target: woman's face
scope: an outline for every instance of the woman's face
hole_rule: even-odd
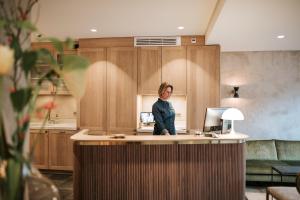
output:
[[[163,93],[162,92],[161,99],[165,100],[169,99],[172,93],[172,91],[171,87],[167,87]]]

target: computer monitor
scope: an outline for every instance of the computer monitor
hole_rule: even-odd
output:
[[[141,112],[140,115],[140,122],[145,124],[154,123],[154,117],[152,113],[153,112]]]
[[[204,121],[203,132],[210,132],[212,131],[220,133],[226,133],[231,127],[231,121],[229,120],[222,120],[221,117],[224,111],[228,109],[228,107],[220,107],[218,108],[206,108],[205,118]]]

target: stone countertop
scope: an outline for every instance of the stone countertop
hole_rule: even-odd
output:
[[[43,128],[43,129],[47,129],[51,130],[49,129],[58,130],[77,130],[77,126],[76,122],[65,122],[61,123],[46,123],[44,127]],[[42,125],[42,123],[40,122],[31,122],[30,125],[30,129],[34,130],[39,129],[41,129]]]
[[[226,134],[218,135],[214,138],[215,137],[207,137],[203,135],[182,135],[168,136],[162,135],[164,136],[144,135],[127,135],[123,134],[105,135],[89,135],[89,129],[84,129],[79,132],[71,137],[71,139],[84,145],[89,143],[95,145],[99,142],[98,146],[102,144],[102,142],[121,143],[139,142],[144,143],[151,144],[155,143],[160,144],[164,142],[171,143],[200,143],[207,141],[211,143],[223,143],[219,141],[228,141],[226,143],[235,143],[239,142],[240,143],[244,142],[249,137],[246,135],[241,133],[237,133],[233,135]],[[125,138],[117,138],[114,136],[122,136]]]

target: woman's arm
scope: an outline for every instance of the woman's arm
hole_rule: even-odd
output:
[[[152,113],[154,117],[155,122],[158,127],[159,130],[163,130],[161,132],[161,134],[169,134],[168,130],[166,129],[164,124],[163,121],[162,116],[157,106],[154,105],[152,108]]]

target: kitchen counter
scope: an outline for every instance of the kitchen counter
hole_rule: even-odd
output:
[[[77,126],[76,122],[58,122],[56,123],[46,123],[44,127],[42,128],[44,129],[53,130],[51,129],[56,130],[77,130]],[[42,125],[42,123],[40,122],[31,122],[30,125],[30,129],[34,130],[38,129],[37,130],[41,129]]]
[[[141,128],[138,128],[137,130],[137,134],[142,133],[153,133],[154,128],[152,127],[145,127]],[[176,133],[179,134],[186,134],[187,132],[187,130],[186,129],[174,128],[176,129]]]
[[[217,138],[194,135],[157,136],[149,135],[127,135],[123,138],[114,138],[115,136],[120,137],[125,136],[120,134],[110,135],[89,135],[89,130],[83,130],[70,137],[74,142],[74,200],[84,199],[88,200],[101,199],[126,199],[137,200],[141,199],[150,200],[155,199],[159,200],[170,199],[208,199],[241,200],[245,198],[245,140],[249,137],[245,134],[225,135],[221,135]]]
[[[217,135],[217,138],[211,137],[206,137],[203,135],[175,135],[167,136],[163,135],[159,136],[151,135],[124,135],[124,138],[114,138],[121,134],[109,135],[99,135],[89,134],[89,129],[84,129],[71,137],[71,140],[78,142],[83,145],[84,143],[85,145],[92,144],[97,144],[94,142],[99,142],[99,145],[104,144],[100,142],[122,143],[139,142],[144,144],[169,143],[202,143],[206,142],[215,143],[240,143],[244,142],[248,137],[247,135],[239,133],[232,135],[227,134]]]

